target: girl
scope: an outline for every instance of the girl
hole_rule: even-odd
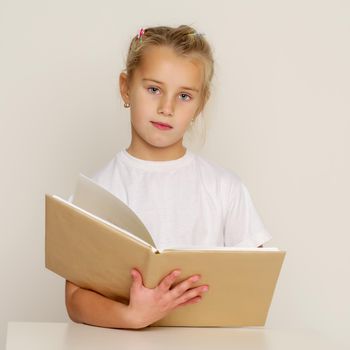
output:
[[[93,180],[110,191],[132,208],[145,224],[158,248],[188,246],[206,247],[221,246],[237,246],[256,247],[261,246],[271,238],[255,209],[247,189],[236,174],[193,153],[182,145],[184,134],[200,115],[210,95],[210,84],[213,74],[213,61],[211,49],[204,37],[189,26],[182,25],[177,28],[163,26],[141,29],[130,44],[125,70],[120,74],[119,85],[125,108],[130,108],[132,138],[129,147],[118,152],[112,160],[94,176]],[[92,291],[83,289],[66,280],[66,305],[69,316],[74,321],[103,327],[126,328],[143,328],[162,318],[176,308],[199,302],[209,286],[205,285],[194,287],[201,275],[193,275],[178,284],[173,283],[182,271],[176,270],[172,271],[160,281],[156,288],[150,289],[143,286],[141,273],[134,268],[131,272],[133,281],[130,290],[130,300],[128,305],[107,298]]]

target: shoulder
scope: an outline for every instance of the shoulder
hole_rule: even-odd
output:
[[[108,189],[111,185],[114,175],[115,172],[118,166],[120,155],[120,151],[119,151],[98,170],[91,176],[92,180],[104,187]]]
[[[220,187],[223,191],[231,193],[242,185],[242,181],[238,174],[234,171],[222,165],[215,161],[202,156],[197,154],[194,154],[195,163],[198,168],[198,170],[206,180],[206,181],[214,184]]]
[[[115,166],[117,159],[117,155],[111,159],[102,167],[98,170],[94,172],[91,176],[89,174],[89,178],[96,183],[103,187],[107,190],[109,191],[111,187]],[[74,200],[74,193],[69,196],[68,201],[72,203]]]

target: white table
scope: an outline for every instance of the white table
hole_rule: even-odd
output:
[[[6,350],[78,350],[82,349],[105,350],[111,349],[116,350],[138,349],[147,350],[171,350],[175,349],[188,350],[205,350],[209,349],[218,350],[233,349],[246,350],[286,350],[305,349],[310,350],[315,349],[319,350],[342,349],[337,345],[328,342],[321,334],[315,331],[296,329],[241,328],[199,328],[177,327],[150,327],[140,330],[108,329],[73,323],[33,323],[9,322],[7,332],[7,343]]]

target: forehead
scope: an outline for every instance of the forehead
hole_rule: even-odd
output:
[[[203,67],[201,63],[193,58],[180,56],[176,54],[172,48],[163,46],[159,47],[150,47],[146,49],[140,65],[136,71],[135,71],[140,79],[154,79],[163,82],[166,84],[177,86],[186,86],[195,88],[199,90],[201,86],[203,78]]]

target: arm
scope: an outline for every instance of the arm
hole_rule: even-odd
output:
[[[127,305],[118,302],[105,297],[93,291],[84,289],[77,286],[70,281],[66,281],[65,294],[65,301],[68,314],[71,320],[78,323],[83,323],[98,326],[112,328],[134,328],[133,322],[128,317]]]
[[[130,299],[129,306],[105,297],[95,292],[81,288],[66,280],[66,306],[69,317],[75,322],[110,328],[129,328],[134,329],[146,327],[151,324],[164,317],[177,307],[183,306],[201,301],[201,294],[207,290],[209,286],[201,286],[193,288],[193,284],[197,282],[200,277],[196,275],[190,277],[184,281],[173,286],[174,281],[178,277],[180,272],[177,270],[170,273],[160,282],[156,288],[150,289],[144,287],[142,280],[142,276],[135,268],[132,272],[133,282],[130,289]]]

